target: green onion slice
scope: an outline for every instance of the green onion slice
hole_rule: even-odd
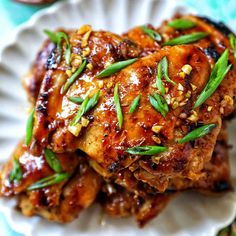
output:
[[[118,124],[120,129],[122,128],[123,120],[123,116],[121,107],[120,102],[119,94],[119,90],[118,86],[119,88],[118,82],[115,86],[114,91],[114,101],[116,109],[117,116],[118,120]]]
[[[191,21],[192,20],[184,19],[176,19],[168,23],[168,27],[169,26],[176,29],[181,30],[188,29],[192,28],[196,26],[196,23]]]
[[[139,94],[132,102],[129,110],[129,114],[133,113],[133,111],[134,113],[137,108],[138,107],[141,96],[141,94]]]
[[[30,191],[46,187],[56,184],[60,182],[68,179],[71,175],[68,173],[57,173],[42,179],[36,182],[27,188],[28,191]]]
[[[65,84],[62,89],[62,93],[65,93],[69,88],[76,80],[79,75],[83,72],[87,64],[87,62],[85,58],[80,66],[70,78],[68,78]]]
[[[208,82],[205,87],[201,93],[198,97],[196,102],[195,103],[194,108],[196,108],[203,104],[215,91],[222,81],[230,69],[232,64],[228,65],[228,49],[226,49],[214,66],[211,73],[210,78]]]
[[[206,135],[212,131],[216,126],[216,124],[208,124],[197,128],[189,133],[177,142],[181,144],[187,142],[192,141],[196,139]]]
[[[45,148],[44,151],[45,156],[46,160],[49,165],[54,171],[58,173],[62,171],[62,168],[60,163],[56,155],[52,150]]]
[[[62,49],[62,40],[64,39],[66,43],[66,44],[65,59],[67,65],[70,65],[71,50],[71,46],[69,40],[69,38],[67,34],[63,32],[52,32],[48,30],[44,30],[44,32],[49,38],[53,43],[57,45],[58,55],[57,59],[57,63],[60,63],[61,59]]]
[[[33,109],[32,110],[27,120],[26,128],[26,132],[25,141],[26,146],[29,146],[30,143],[32,138],[33,132],[33,124],[34,120],[35,108]]]
[[[236,39],[235,35],[231,33],[229,37],[230,43],[230,47],[232,48],[234,55],[235,60],[236,58]]]
[[[163,117],[166,117],[166,113],[167,114],[169,110],[168,105],[165,99],[160,95],[156,93],[152,94],[154,95],[149,95],[149,100],[151,104],[154,108],[155,109],[162,114]]]
[[[156,41],[161,41],[162,39],[161,35],[155,31],[151,29],[146,26],[142,26],[141,28],[145,34],[146,34],[151,38]]]
[[[77,104],[80,104],[85,100],[79,97],[70,97],[68,98],[69,100],[70,101]]]
[[[208,33],[202,32],[195,32],[197,33],[188,34],[175,38],[172,39],[162,44],[162,46],[172,46],[176,45],[187,44],[195,42],[201,39],[206,37],[207,35],[208,37]]]
[[[168,148],[163,146],[137,146],[135,147],[134,147],[126,149],[126,152],[133,155],[154,155],[168,150]]]
[[[92,95],[94,96],[90,98],[88,97],[86,97],[80,106],[78,113],[76,115],[73,120],[72,120],[70,125],[72,126],[77,124],[83,115],[85,114],[96,106],[98,102],[100,94],[100,89],[96,94]]]
[[[131,59],[124,61],[117,62],[108,66],[108,67],[103,70],[98,74],[97,73],[96,77],[99,78],[107,77],[121,70],[131,64],[138,60],[137,58],[132,58],[134,59]]]
[[[170,79],[168,73],[168,61],[166,57],[163,57],[159,63],[158,63],[156,79],[156,85],[162,95],[166,94],[165,93],[165,89],[163,84],[162,79],[164,77],[166,81],[175,85],[175,82]]]
[[[22,170],[20,166],[19,161],[16,159],[14,159],[13,162],[13,168],[10,175],[9,179],[12,183],[15,179],[18,183],[22,178],[23,176]]]

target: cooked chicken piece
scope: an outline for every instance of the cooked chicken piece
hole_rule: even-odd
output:
[[[81,211],[89,207],[95,200],[100,189],[101,183],[102,182],[101,177],[92,170],[86,163],[87,162],[82,161],[79,165],[74,174],[72,178],[61,188],[55,185],[38,190],[34,191],[28,192],[19,196],[19,201],[18,205],[24,215],[28,216],[39,215],[51,221],[54,221],[62,223],[67,223],[72,221],[77,218]]]
[[[204,53],[207,57],[212,67],[225,49],[228,48],[231,53],[229,55],[229,61],[232,65],[231,69],[227,75],[218,88],[219,94],[220,95],[219,102],[221,102],[223,108],[222,112],[223,116],[228,116],[233,112],[234,106],[232,105],[228,106],[224,106],[224,100],[228,95],[231,99],[235,99],[236,91],[236,74],[235,70],[236,64],[236,60],[234,59],[234,55],[230,45],[229,36],[231,34],[233,34],[231,30],[221,22],[215,22],[207,18],[190,15],[186,15],[184,16],[180,15],[176,15],[173,19],[182,18],[190,20],[196,24],[196,26],[192,28],[184,30],[177,30],[167,25],[169,21],[165,21],[158,30],[163,37],[165,41],[183,35],[185,35],[197,32],[204,32],[209,33],[207,37],[193,43],[195,45],[199,47]],[[213,104],[205,103],[205,108],[208,104],[208,106],[215,105]],[[235,102],[229,101],[231,104]]]
[[[35,60],[30,70],[23,78],[22,83],[23,81],[23,86],[26,91],[28,96],[28,100],[33,104],[31,105],[35,105],[39,92],[41,84],[47,69],[51,68],[52,69],[54,68],[55,64],[51,64],[51,59],[53,58],[55,47],[55,45],[51,42],[47,40],[48,41],[45,41],[42,47],[42,48],[37,55]]]
[[[103,184],[99,200],[108,214],[119,216],[134,215],[141,227],[159,213],[177,191],[191,189],[207,193],[231,190],[226,127],[222,121],[231,116],[234,109],[234,98],[236,94],[236,63],[230,50],[229,61],[233,66],[215,92],[200,106],[194,109],[195,102],[208,81],[214,64],[226,48],[230,48],[227,29],[221,27],[204,19],[192,16],[183,16],[198,25],[188,30],[176,30],[164,23],[156,32],[161,33],[162,41],[155,41],[146,34],[141,27],[136,27],[122,36],[103,31],[92,31],[91,27],[86,25],[75,31],[66,32],[69,38],[72,53],[68,64],[68,46],[65,39],[62,43],[62,56],[58,63],[59,47],[48,40],[44,43],[43,47],[24,82],[24,86],[31,102],[36,108],[34,119],[33,136],[29,148],[21,143],[3,169],[0,178],[0,195],[5,196],[19,195],[19,207],[26,216],[37,214],[54,221],[63,222],[70,222],[79,215],[80,211],[93,203]],[[45,156],[45,147],[54,151],[62,168],[57,174],[65,173],[69,176],[54,184],[33,190],[28,189],[40,180],[56,174]],[[162,47],[163,42],[176,37],[194,32],[207,32],[208,36],[190,45],[168,46]],[[191,142],[179,143],[178,140],[202,124],[216,124],[215,128],[208,134]],[[167,148],[164,152],[150,155],[128,154],[128,148],[159,145]],[[103,69],[116,62],[124,61],[133,58],[137,58],[133,63],[103,78],[97,76]],[[167,72],[170,79],[162,78],[164,92],[157,88],[157,80],[158,66],[166,56],[168,67]],[[155,93],[157,97],[161,94],[167,103],[168,111],[161,112],[160,105],[151,105],[150,99]],[[89,111],[85,109],[86,103],[78,104],[71,101],[71,97],[78,97],[86,101],[96,94],[98,102],[91,105]],[[19,164],[23,174],[20,181],[11,178],[16,160]],[[141,98],[135,112],[129,113],[130,105],[139,94]],[[123,120],[118,112],[117,100],[120,101]],[[65,85],[73,78],[73,82],[65,90]],[[74,118],[82,113],[81,117],[73,124]],[[85,68],[78,72],[85,62]],[[178,14],[176,18],[184,17]],[[153,30],[152,25],[147,26]]]
[[[125,217],[130,215],[134,215],[139,225],[142,227],[161,212],[165,207],[169,200],[175,196],[175,192],[184,189],[192,189],[208,194],[221,193],[232,189],[230,178],[230,173],[228,161],[228,156],[227,133],[226,126],[225,124],[218,137],[211,161],[205,164],[202,175],[198,181],[192,181],[185,179],[179,179],[179,187],[178,184],[178,179],[174,181],[174,185],[168,188],[165,194],[158,194],[157,191],[149,186],[137,181],[131,173],[128,177],[128,173],[126,170],[120,179],[119,185],[108,183],[104,185],[99,196],[99,201],[107,214],[119,217]],[[125,188],[119,187],[123,185]]]
[[[42,84],[39,97],[36,106],[36,120],[34,128],[34,139],[43,145],[50,145],[55,152],[73,151],[79,149],[83,151],[103,169],[103,176],[113,175],[123,168],[127,167],[140,157],[129,156],[125,151],[129,147],[144,145],[157,145],[152,138],[155,134],[152,130],[152,126],[162,126],[161,131],[156,135],[160,140],[161,144],[168,147],[169,151],[159,155],[160,162],[154,174],[164,178],[156,187],[160,191],[164,191],[168,185],[169,179],[178,176],[185,176],[191,179],[199,179],[198,175],[203,167],[204,161],[210,160],[217,136],[221,127],[220,107],[218,102],[219,98],[217,93],[207,100],[216,104],[212,111],[203,113],[198,109],[194,112],[192,108],[197,96],[201,92],[209,77],[210,69],[207,58],[199,49],[193,46],[177,46],[164,48],[157,53],[142,58],[113,76],[103,79],[104,87],[99,89],[100,79],[95,77],[97,71],[86,69],[82,76],[73,84],[66,94],[60,94],[61,89],[67,78],[65,73],[60,69],[48,71]],[[165,55],[169,62],[169,76],[176,83],[176,87],[167,82],[165,85],[171,100],[181,103],[177,108],[173,106],[174,102],[169,105],[170,110],[165,118],[150,105],[148,95],[157,92],[155,85],[156,81],[156,66]],[[90,120],[89,126],[83,128],[78,138],[68,131],[69,125],[78,110],[78,106],[69,102],[68,97],[77,96],[84,98],[95,93],[100,89],[101,93],[98,104],[93,111],[86,114],[86,119]],[[205,124],[212,123],[218,124],[211,134],[197,140],[194,147],[189,143],[177,144],[176,140],[184,136],[190,129],[194,128],[197,121]],[[119,83],[121,104],[124,118],[124,123],[122,129],[118,127],[116,110],[114,106],[113,97],[115,83]],[[128,114],[130,104],[138,94],[142,95],[138,111],[134,114]],[[179,73],[186,62],[193,67],[191,74],[186,78],[180,77]],[[183,112],[188,117],[195,116],[195,120],[179,118]],[[191,98],[184,96],[191,91]],[[196,85],[194,92],[190,83]],[[107,84],[113,84],[108,89]],[[49,87],[54,88],[49,91]]]
[[[49,220],[61,222],[69,222],[76,218],[81,210],[91,205],[95,200],[101,186],[102,180],[98,174],[89,167],[85,159],[78,153],[68,153],[58,154],[57,157],[62,168],[61,172],[62,174],[66,173],[69,177],[47,187],[37,188],[34,190],[29,190],[29,187],[33,184],[47,177],[54,175],[55,173],[46,160],[45,154],[40,147],[34,147],[30,150],[21,142],[16,149],[11,158],[6,164],[1,173],[0,195],[7,196],[20,195],[19,201],[19,205],[24,215],[31,216],[36,214],[41,215]],[[17,160],[20,166],[22,173],[22,177],[18,182],[16,179],[12,180],[10,176],[13,171],[13,160]]]
[[[104,185],[101,194],[100,192],[99,200],[105,212],[110,215],[118,217],[126,217],[131,215],[135,215],[134,216],[139,226],[142,227],[151,220],[155,217],[164,209],[167,204],[172,198],[175,195],[171,194],[163,194],[149,195],[144,198],[140,196],[126,190],[118,185],[109,184]]]

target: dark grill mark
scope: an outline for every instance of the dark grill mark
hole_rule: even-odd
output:
[[[214,188],[215,186],[215,191],[217,192],[221,192],[229,190],[233,189],[232,188],[231,186],[227,181],[223,180],[218,182],[216,182]]]
[[[108,167],[108,172],[112,173],[116,172],[119,168],[120,167],[120,163],[118,161],[113,163]]]
[[[41,104],[37,106],[37,111],[43,113],[45,116],[47,113],[47,109],[45,105],[43,104]]]
[[[227,36],[231,33],[233,32],[222,22],[216,22],[209,18],[205,17],[200,17],[202,20],[211,25],[221,32],[223,34],[226,36]]]
[[[206,48],[203,50],[205,55],[212,58],[215,62],[219,59],[220,55],[219,54],[215,49],[214,45],[209,46],[211,47]]]
[[[51,53],[50,53],[45,65],[45,68],[48,69],[55,69],[57,68],[56,57],[55,48],[54,48]]]

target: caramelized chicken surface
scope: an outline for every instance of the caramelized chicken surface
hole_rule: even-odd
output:
[[[103,46],[107,48],[106,44],[102,44],[102,48],[96,48],[96,57],[102,56],[97,64],[93,57],[94,48],[90,48],[91,54],[87,60],[93,64],[93,70],[86,69],[65,94],[61,93],[62,86],[66,83],[67,77],[62,65],[56,69],[47,71],[43,80],[36,106],[36,112],[34,130],[34,140],[44,146],[49,145],[54,152],[58,153],[80,149],[87,154],[92,161],[103,170],[99,172],[105,177],[115,176],[119,171],[135,162],[140,157],[127,155],[126,149],[135,146],[155,145],[155,136],[160,140],[159,144],[166,146],[170,150],[156,157],[160,160],[156,170],[151,167],[153,162],[148,156],[148,164],[143,157],[139,164],[143,168],[162,179],[162,182],[157,182],[156,187],[159,191],[163,191],[167,188],[169,179],[182,176],[195,180],[199,178],[199,174],[205,162],[210,160],[221,125],[220,101],[223,96],[221,90],[217,90],[208,100],[206,104],[193,112],[192,108],[198,95],[204,87],[209,78],[211,69],[207,58],[199,48],[191,45],[165,47],[158,52],[142,58],[119,72],[107,78],[101,79],[95,77],[104,64],[100,64],[101,60],[114,61],[118,59],[107,52],[104,58]],[[176,87],[166,81],[165,85],[168,90],[167,99],[178,102],[179,106],[175,107],[173,102],[169,107],[170,110],[165,118],[150,105],[148,95],[157,92],[155,85],[156,81],[157,65],[165,55],[169,62],[169,76],[175,82]],[[99,89],[101,93],[98,105],[84,117],[89,121],[88,127],[83,127],[78,137],[71,133],[69,129],[70,122],[75,116],[78,110],[78,106],[69,101],[69,97],[78,96],[83,98],[93,96]],[[205,124],[213,123],[218,126],[208,135],[196,141],[193,148],[190,143],[177,144],[177,140],[183,137],[188,131],[196,126],[196,121]],[[122,129],[118,128],[117,116],[113,96],[115,83],[119,84],[120,99],[124,121]],[[141,93],[141,99],[139,109],[135,114],[128,114],[129,107],[134,98]],[[184,64],[190,64],[193,69],[190,75],[183,79],[179,74]],[[163,127],[157,136],[152,130],[153,125]],[[136,170],[135,177],[142,180],[142,173]],[[214,106],[210,112],[206,111],[209,105]],[[180,118],[181,113],[185,113],[185,119]],[[185,98],[187,93],[191,93],[190,98]],[[88,47],[90,41],[93,37],[88,40]],[[102,81],[103,87],[99,87]],[[191,84],[195,86],[193,91]],[[228,90],[233,88],[224,87]]]
[[[148,24],[147,29],[160,34],[160,38],[156,41],[141,27],[136,27],[121,35],[105,31],[93,31],[89,25],[82,26],[79,30],[66,31],[62,30],[44,43],[30,71],[22,81],[34,110],[31,141],[28,146],[21,142],[1,171],[0,180],[0,196],[19,196],[19,207],[26,216],[40,215],[50,220],[60,222],[70,222],[78,216],[82,209],[89,207],[97,199],[101,204],[105,212],[111,215],[123,217],[133,215],[141,227],[161,212],[177,191],[193,190],[208,194],[219,193],[232,190],[229,167],[226,120],[232,116],[235,106],[234,101],[236,94],[236,64],[229,40],[230,31],[224,26],[199,17],[177,15],[172,19],[182,19],[189,20],[195,24],[191,29],[178,30],[168,25],[170,21],[165,21],[158,29]],[[206,86],[217,61],[227,48],[229,52],[228,63],[232,65],[229,71],[211,96],[198,107],[194,107],[199,96]],[[170,46],[163,46],[167,41],[180,36],[191,34],[198,32],[208,33],[205,37],[190,43]],[[181,143],[181,139],[200,126],[214,123],[214,129],[192,140]],[[151,147],[165,147],[164,152],[149,154],[130,154],[129,148]],[[161,82],[164,88],[164,93],[157,84],[158,67],[166,57],[168,79],[162,75]],[[131,63],[101,78],[98,74],[118,62],[123,62],[134,58]],[[155,97],[155,93],[163,98],[168,108],[165,114],[160,111],[160,103],[155,106],[149,101],[151,96]],[[48,185],[30,189],[37,183],[52,176],[63,176],[65,173],[67,177]],[[51,151],[54,165],[56,159],[61,167],[60,171],[54,169],[46,154],[47,149]],[[12,179],[17,164],[22,173],[21,179]],[[87,111],[85,107],[87,98],[91,102],[97,94],[97,101]],[[141,97],[134,112],[129,111],[137,95]],[[53,41],[61,37],[61,48]],[[75,124],[73,122],[80,112],[82,114]],[[72,98],[80,98],[80,102],[74,102]],[[120,104],[120,112],[117,103],[117,99]],[[73,79],[69,86],[64,87]],[[67,48],[71,50],[70,56]]]

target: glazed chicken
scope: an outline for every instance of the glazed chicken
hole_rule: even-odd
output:
[[[212,194],[232,190],[229,167],[226,121],[234,112],[234,100],[236,93],[236,64],[229,38],[230,30],[221,24],[217,24],[207,19],[189,15],[176,15],[173,19],[166,21],[158,28],[148,25],[144,27],[136,27],[121,35],[103,31],[94,31],[87,24],[78,30],[67,31],[59,30],[44,43],[30,71],[24,79],[23,85],[26,90],[31,106],[35,108],[32,118],[32,137],[27,145],[22,141],[1,171],[0,192],[1,196],[10,196],[19,195],[19,207],[24,215],[31,216],[36,214],[57,222],[69,222],[78,216],[82,209],[86,208],[96,201],[100,202],[104,210],[110,215],[123,217],[133,215],[141,227],[160,212],[177,192],[191,189],[207,194]],[[181,36],[202,32],[203,36],[193,42],[168,44],[171,40]],[[193,23],[190,29],[176,29],[168,24],[171,20],[183,19]],[[187,141],[181,142],[190,134],[196,134],[196,130],[207,125],[213,127],[207,132]],[[221,72],[217,63],[221,63],[222,68],[227,67],[219,86],[209,81],[211,77],[219,78]],[[215,90],[203,101],[199,104],[199,98],[208,85],[215,86]],[[17,162],[22,174],[20,181],[13,178]],[[50,152],[53,163],[61,166],[59,171],[54,169],[46,152]],[[54,184],[43,186],[42,181],[54,178]],[[153,33],[159,35],[159,39],[153,40]],[[55,41],[55,37],[61,40],[61,47]],[[224,64],[220,61],[228,57]],[[130,112],[135,100],[135,108]]]

